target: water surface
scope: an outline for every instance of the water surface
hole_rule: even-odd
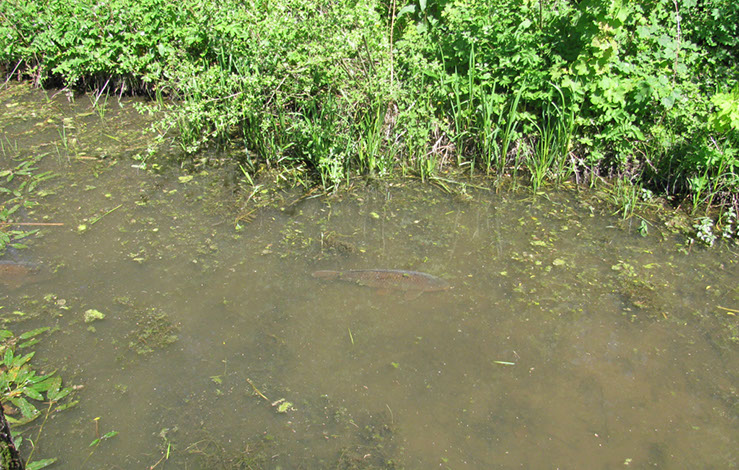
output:
[[[5,325],[18,332],[40,326],[60,327],[36,347],[38,360],[81,388],[78,407],[55,415],[45,427],[37,454],[60,457],[60,468],[147,468],[158,463],[170,443],[168,468],[229,468],[239,456],[262,457],[261,468],[737,468],[737,323],[721,307],[737,309],[739,302],[737,255],[730,248],[679,250],[681,240],[657,228],[643,239],[584,195],[565,189],[546,195],[500,195],[486,191],[453,196],[409,180],[332,197],[302,197],[298,190],[275,195],[271,206],[257,210],[214,169],[184,177],[173,168],[158,175],[132,168],[128,155],[145,146],[140,117],[115,104],[101,117],[82,96],[70,104],[62,94],[50,99],[12,87],[1,92],[0,107],[18,111],[17,119],[2,121],[3,140],[16,143],[17,156],[49,151],[42,165],[58,173],[40,207],[25,214],[26,220],[64,222],[65,226],[46,229],[15,257],[39,265],[44,276],[0,292]],[[323,282],[310,276],[315,269],[400,269],[426,272],[449,281],[453,290],[424,293],[415,299],[341,282]],[[78,148],[60,145],[59,126],[70,122]],[[90,454],[97,416],[100,432],[119,431]],[[83,313],[91,307],[105,313],[106,319],[86,325]],[[19,323],[12,310],[27,310],[29,319]],[[221,456],[219,467],[203,455]]]

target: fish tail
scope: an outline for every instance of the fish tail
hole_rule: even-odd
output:
[[[329,280],[338,279],[342,273],[340,271],[328,270],[320,270],[312,273],[312,277],[320,279]]]

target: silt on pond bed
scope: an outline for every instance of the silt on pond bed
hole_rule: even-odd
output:
[[[63,220],[64,229],[45,229],[22,255],[49,268],[50,278],[0,292],[1,320],[15,331],[53,325],[59,327],[36,346],[36,358],[82,386],[78,408],[54,416],[45,426],[35,455],[58,457],[65,468],[80,468],[96,435],[117,431],[116,437],[100,442],[86,464],[89,468],[153,466],[166,457],[167,466],[197,468],[252,466],[259,468],[441,468],[652,467],[730,468],[736,465],[738,335],[730,309],[738,310],[737,256],[729,250],[678,252],[675,238],[637,237],[582,197],[565,190],[539,198],[470,192],[471,198],[457,198],[408,181],[329,198],[282,197],[235,224],[239,214],[251,211],[239,200],[230,200],[219,173],[151,175],[119,162],[48,158],[41,162],[57,174],[42,205],[25,215],[33,220]],[[422,295],[411,301],[347,283],[320,283],[310,275],[317,270],[371,269],[378,266],[437,275],[455,288]],[[165,341],[141,356],[129,347],[150,332],[163,332]],[[34,140],[24,129],[2,127],[8,139],[25,139],[23,147],[32,149],[53,144]],[[105,313],[105,318],[85,325],[84,316],[89,309]],[[24,428],[19,431],[34,438],[39,428]],[[87,135],[77,151],[89,154]],[[118,128],[136,127],[121,118]]]

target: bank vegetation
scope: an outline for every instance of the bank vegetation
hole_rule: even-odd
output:
[[[350,0],[180,0],[6,0],[0,3],[0,62],[7,78],[18,77],[49,87],[67,87],[97,95],[144,94],[151,98],[149,110],[159,111],[153,151],[138,157],[141,167],[151,167],[157,150],[173,143],[183,164],[215,156],[235,161],[247,174],[265,166],[312,176],[329,190],[358,177],[381,178],[399,172],[432,179],[451,169],[496,181],[523,181],[535,188],[572,179],[583,185],[608,180],[625,205],[659,196],[699,217],[713,209],[713,223],[735,237],[739,192],[739,3],[733,0],[538,0],[371,0],[363,3]]]

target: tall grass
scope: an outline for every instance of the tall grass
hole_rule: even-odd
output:
[[[534,147],[533,152],[526,161],[530,175],[530,179],[534,192],[539,189],[548,175],[552,176],[557,183],[569,178],[575,171],[569,159],[569,152],[574,130],[574,112],[566,106],[564,95],[559,87],[553,86],[557,93],[562,104],[558,106],[555,101],[550,101],[542,114],[541,123],[532,123],[538,133]]]
[[[359,172],[373,176],[383,176],[390,173],[393,164],[392,151],[389,145],[384,148],[382,144],[384,139],[383,130],[385,117],[389,104],[383,99],[375,98],[363,116],[359,117],[357,124],[356,137],[357,163]]]
[[[498,93],[496,83],[485,80],[478,76],[475,48],[471,47],[469,52],[466,75],[456,73],[450,76],[443,85],[450,90],[449,107],[453,129],[451,133],[458,166],[469,165],[470,176],[479,166],[488,175],[494,170],[500,178],[504,175],[508,166],[508,155],[512,144],[517,136],[517,129],[520,122],[519,111],[521,97],[526,87],[522,85],[514,95],[508,95],[504,92]]]
[[[630,178],[624,175],[616,180],[612,189],[611,193],[612,202],[623,220],[629,219],[633,214],[639,203],[639,195],[642,189],[639,185],[634,183]]]
[[[342,125],[338,99],[332,93],[327,93],[321,101],[313,99],[294,119],[296,132],[295,137],[299,139],[296,149],[301,153],[304,160],[309,162],[317,170],[323,187],[329,190],[335,190],[339,184],[349,178],[348,167],[348,156],[352,150],[349,145],[348,134]]]
[[[739,186],[739,177],[736,172],[739,164],[735,156],[736,152],[731,149],[723,149],[712,136],[700,150],[700,173],[691,177],[688,181],[692,192],[692,214],[696,214],[701,206],[706,212],[710,209],[718,195],[727,190],[730,191],[732,186],[735,187]]]
[[[508,156],[511,145],[517,134],[516,130],[520,121],[518,110],[520,99],[524,89],[522,85],[507,106],[501,102],[501,96],[495,93],[495,87],[487,93],[481,86],[479,99],[481,104],[478,122],[479,139],[481,143],[481,150],[484,169],[488,175],[493,167],[494,167],[499,178],[504,175],[508,166]],[[517,163],[515,158],[513,162],[515,168]]]

